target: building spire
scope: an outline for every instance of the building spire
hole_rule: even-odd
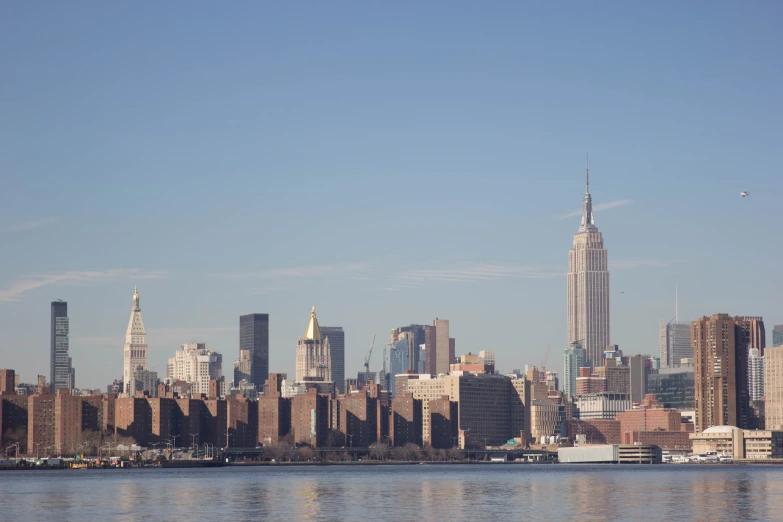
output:
[[[578,232],[584,232],[588,231],[597,232],[597,227],[595,226],[592,208],[592,202],[589,190],[589,158],[586,154],[586,190],[583,201],[583,208],[581,224]]]
[[[678,300],[678,285],[676,282],[675,287],[675,322],[679,322]]]
[[[589,193],[589,156],[590,155],[586,154],[586,193],[590,194]]]

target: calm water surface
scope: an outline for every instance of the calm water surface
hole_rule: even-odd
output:
[[[226,468],[193,470],[177,469],[95,470],[12,472],[0,472],[0,520],[235,520],[355,520],[426,521],[451,522],[465,520],[554,520],[568,518],[583,520],[783,520],[783,467],[726,465],[592,466],[547,465],[494,465],[475,465],[275,467]]]

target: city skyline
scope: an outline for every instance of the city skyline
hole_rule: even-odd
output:
[[[249,6],[243,13],[192,6],[188,25],[174,6],[159,6],[155,17],[138,7],[119,14],[112,5],[94,5],[89,18],[71,7],[24,4],[0,17],[0,32],[15,51],[0,58],[10,80],[0,87],[5,104],[0,204],[0,328],[4,333],[3,366],[14,367],[27,382],[49,373],[45,362],[49,302],[60,298],[69,302],[70,347],[79,387],[102,387],[123,373],[116,353],[123,346],[129,289],[136,283],[144,294],[149,366],[163,376],[167,359],[184,342],[201,341],[230,360],[237,356],[237,316],[256,310],[270,314],[270,369],[294,375],[291,346],[302,333],[301,316],[315,303],[323,323],[345,328],[345,376],[360,370],[370,339],[402,324],[427,324],[435,317],[448,317],[458,353],[495,350],[500,371],[539,361],[548,344],[556,354],[567,348],[565,251],[579,218],[584,153],[591,153],[593,211],[611,251],[611,342],[630,353],[659,353],[659,319],[671,319],[671,293],[679,282],[682,321],[716,313],[762,315],[769,326],[783,323],[783,314],[773,289],[781,286],[778,196],[781,191],[779,69],[769,67],[783,43],[775,22],[783,15],[780,5],[716,5],[708,11],[648,4],[604,6],[507,5],[493,12],[420,6],[414,13],[377,6]],[[728,237],[743,238],[742,248],[724,249]],[[519,344],[506,341],[521,328],[525,335]],[[140,30],[149,36],[129,47]]]

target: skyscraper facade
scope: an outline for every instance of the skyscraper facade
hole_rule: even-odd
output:
[[[576,379],[579,375],[579,368],[586,366],[586,352],[579,342],[572,342],[565,351],[563,357],[563,390],[566,395],[573,399],[576,393]]]
[[[750,348],[748,359],[748,374],[749,396],[751,401],[759,401],[764,395],[764,364],[765,358],[760,352],[759,348]]]
[[[209,394],[209,381],[221,381],[223,376],[222,371],[222,355],[212,350],[208,350],[205,343],[184,343],[174,356],[168,360],[168,378],[172,381],[184,381],[191,384],[191,394]]]
[[[436,368],[436,327],[428,325],[423,325],[425,343],[424,341],[425,349],[425,356],[424,373],[428,374],[437,375]]]
[[[764,358],[764,384],[765,414],[765,429],[770,430],[779,430],[783,429],[783,345],[778,345],[766,350]]]
[[[59,300],[51,303],[51,332],[50,355],[50,388],[52,393],[56,393],[57,389],[69,389],[69,384],[71,380],[71,374],[69,360],[69,320],[67,310],[67,302]]]
[[[135,396],[137,379],[134,378],[134,372],[138,370],[144,371],[148,370],[148,359],[146,337],[146,332],[143,323],[140,307],[139,294],[135,287],[132,302],[132,307],[128,326],[126,332],[126,340],[124,348],[123,380],[125,393],[131,397]]]
[[[703,317],[691,323],[691,336],[694,353],[695,395],[696,416],[695,423],[695,431],[701,432],[710,427],[718,425],[727,425],[747,429],[750,421],[748,379],[748,346],[749,336],[746,327],[748,323],[741,317],[731,317],[727,314],[716,314],[710,317]]]
[[[660,328],[660,354],[661,366],[665,368],[672,368],[679,367],[683,358],[693,358],[693,349],[690,342],[690,323],[673,320],[668,322],[661,321]]]
[[[384,357],[383,374],[385,382],[383,384],[385,389],[387,389],[392,395],[396,397],[395,376],[404,373],[409,367],[409,363],[408,359],[409,353],[408,340],[404,338],[394,343],[388,344],[384,351]]]
[[[772,329],[772,346],[783,346],[783,324],[777,324]]]
[[[296,351],[296,382],[302,382],[308,380],[320,379],[326,381],[332,381],[330,344],[328,339],[322,337],[315,310],[313,306],[307,329],[303,337],[298,340]]]
[[[646,393],[648,372],[646,361],[648,359],[643,355],[636,355],[629,358],[629,385],[632,404],[642,404],[644,398]]]
[[[610,343],[609,277],[607,251],[604,247],[602,236],[594,222],[591,197],[589,190],[589,171],[586,171],[586,192],[584,196],[581,225],[573,240],[573,247],[569,253],[569,268],[567,278],[567,323],[569,343],[580,342],[586,351],[587,360],[594,368],[603,365],[603,352]]]
[[[390,343],[394,343],[403,338],[407,338],[409,345],[409,353],[408,357],[409,363],[409,369],[417,373],[423,373],[424,369],[420,372],[418,370],[420,366],[425,367],[425,360],[419,358],[421,345],[425,345],[425,327],[417,324],[413,324],[408,326],[395,328],[391,333],[390,339]]]
[[[772,343],[773,347],[783,346],[783,325],[776,325],[773,327],[772,338]]]
[[[247,350],[250,355],[250,380],[255,386],[257,390],[262,390],[269,373],[269,314],[254,313],[240,316],[240,357],[242,350]]]
[[[449,320],[442,320],[437,318],[432,322],[435,329],[435,369],[433,373],[435,375],[448,373],[450,364],[454,361],[450,357],[450,351],[451,343],[449,335]]]
[[[766,343],[766,336],[764,323],[762,317],[750,317],[746,316],[740,318],[744,334],[747,340],[748,348],[755,348],[759,349],[760,355],[763,357]]]
[[[345,394],[345,335],[342,327],[321,326],[320,329],[322,337],[327,338],[329,343],[331,358],[331,367],[332,379],[336,388],[340,394]]]

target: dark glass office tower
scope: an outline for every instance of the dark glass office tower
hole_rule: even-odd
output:
[[[251,379],[257,390],[263,390],[264,383],[268,377],[269,371],[269,314],[257,314],[240,315],[240,352],[247,349],[251,355]]]
[[[341,395],[345,393],[345,341],[344,332],[342,327],[338,327],[320,326],[321,337],[329,339],[330,352],[331,358],[331,370],[332,380],[336,389],[337,389]]]
[[[71,373],[69,361],[69,321],[67,311],[67,302],[59,300],[51,302],[51,330],[50,353],[50,380],[49,385],[51,393],[55,393],[59,389],[69,389]]]

